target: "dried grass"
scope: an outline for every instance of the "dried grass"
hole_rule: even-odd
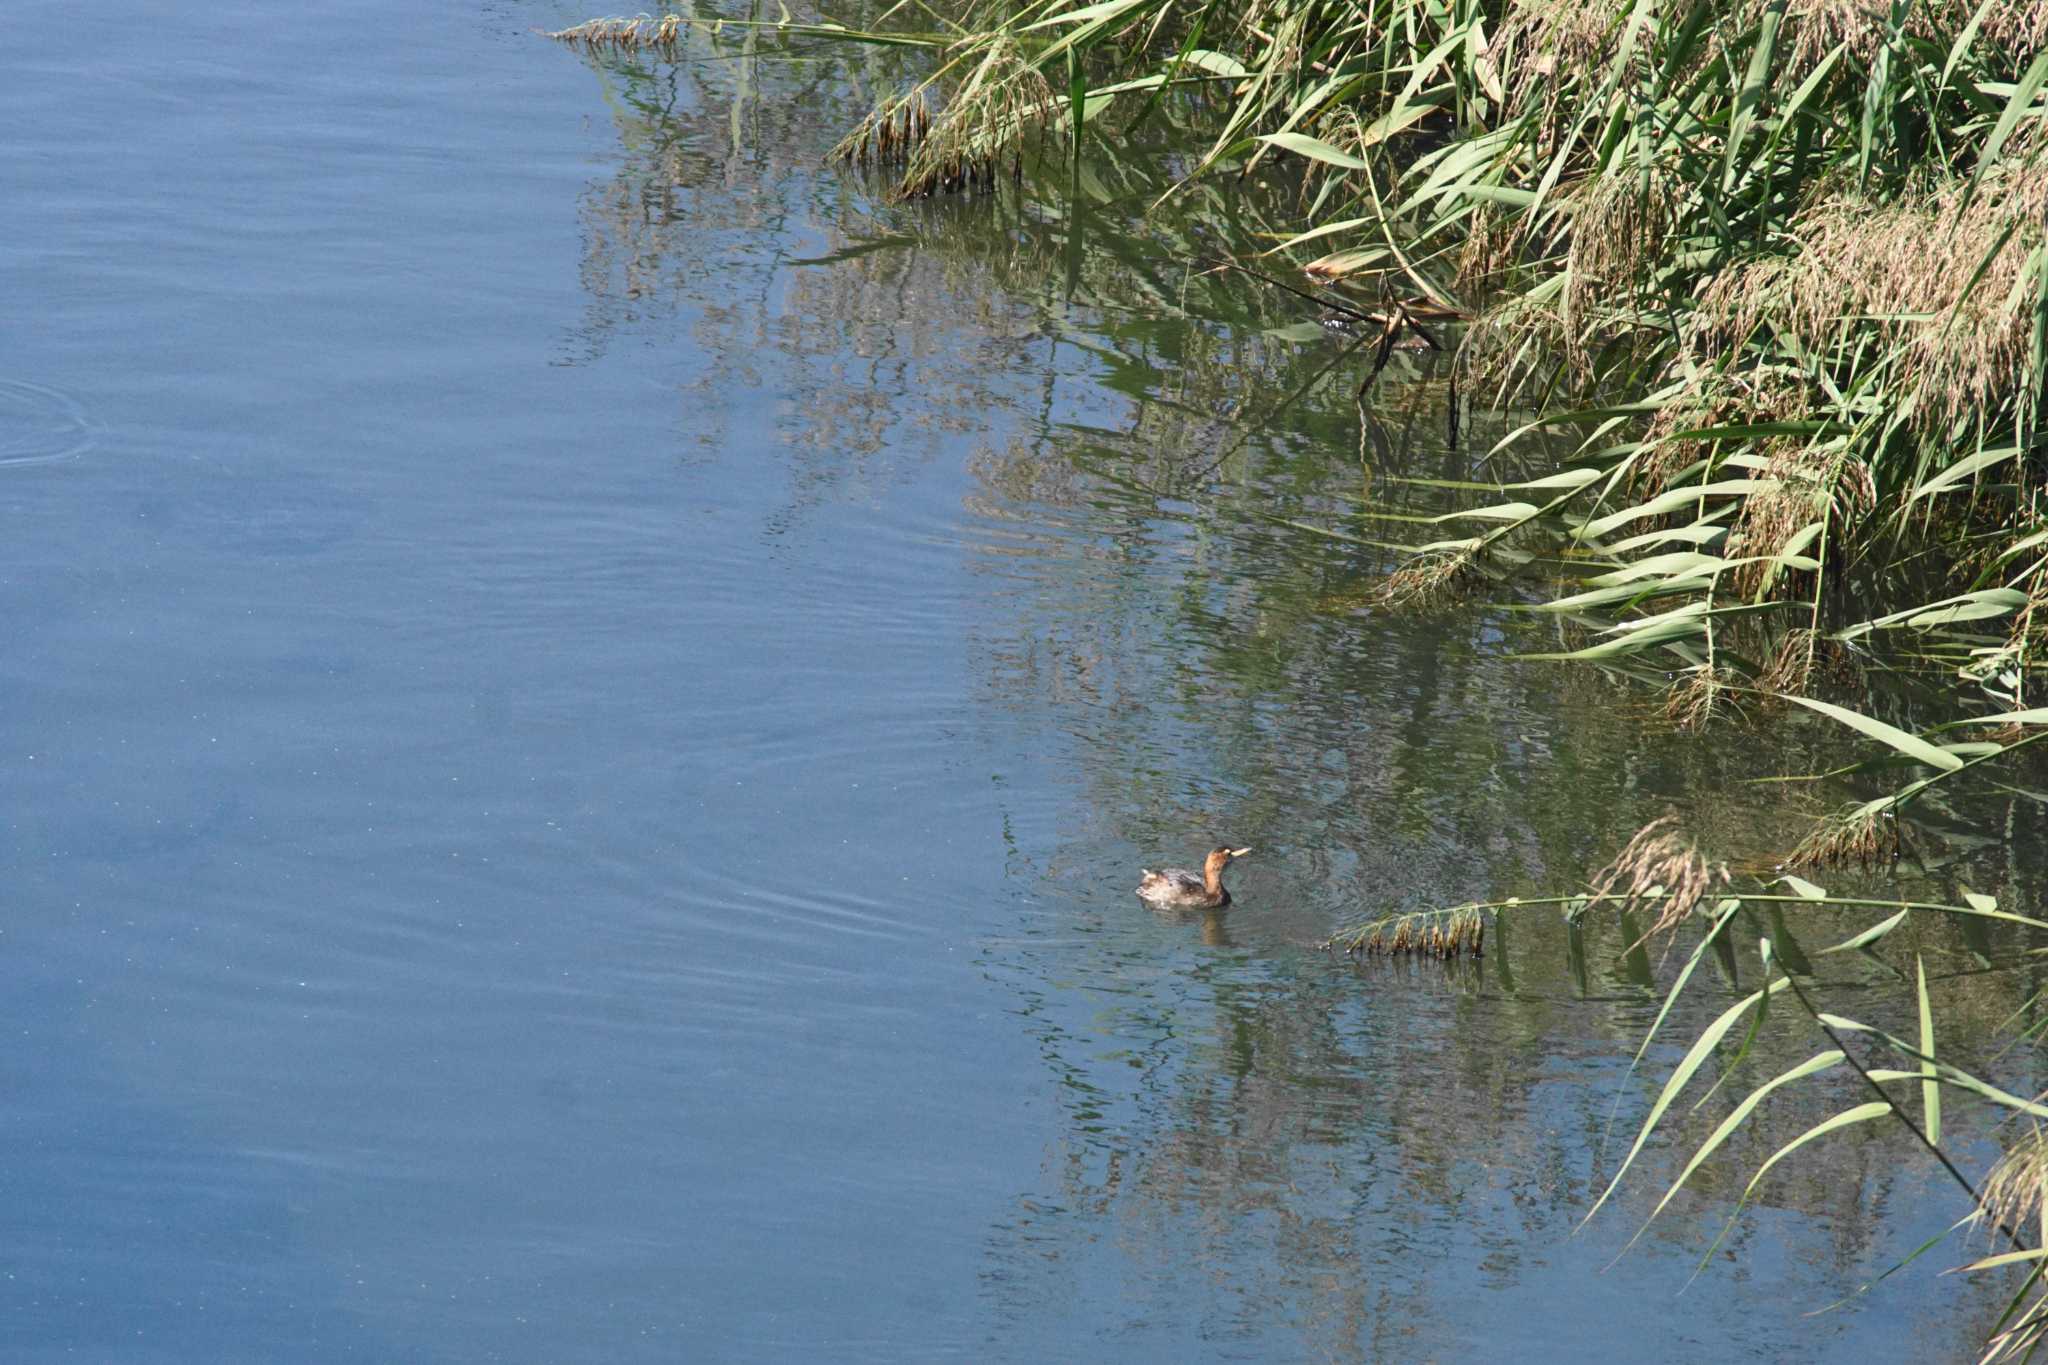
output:
[[[1063,107],[1024,49],[1009,35],[1000,32],[981,36],[982,49],[966,78],[935,113],[931,100],[932,82],[899,98],[883,103],[832,150],[834,160],[900,170],[895,197],[912,198],[993,187],[1007,159],[1013,177],[1021,175],[1021,142],[1028,132],[1042,128]]]
[[[2002,1229],[2020,1229],[2032,1226],[2048,1234],[2048,1134],[2036,1124],[2015,1140],[1994,1166],[1978,1190],[1977,1217],[1994,1247],[2003,1241]],[[2012,1325],[1989,1339],[1981,1363],[2022,1359],[2030,1355],[2048,1327],[2048,1296],[2037,1295]]]
[[[1791,0],[1784,25],[1790,44],[1787,57],[1792,72],[1804,76],[1839,42],[1859,64],[1868,67],[1889,40],[1892,6],[1879,0]],[[1999,0],[1986,10],[1978,28],[1980,37],[2013,54],[2031,54],[2048,41],[2048,4],[2040,0]],[[1905,16],[1905,35],[1932,43],[1943,43],[1968,23],[1978,7],[1967,0],[1932,0],[1912,7]]]
[[[1318,946],[1324,951],[1341,950],[1351,956],[1417,956],[1446,961],[1465,956],[1482,957],[1485,931],[1485,913],[1475,907],[1462,906],[1390,916],[1346,929]]]
[[[1685,377],[1678,395],[1658,408],[1645,429],[1642,441],[1652,449],[1633,469],[1632,486],[1651,494],[1663,491],[1689,469],[1722,453],[1721,444],[1685,433],[1709,431],[1717,427],[1766,421],[1795,422],[1811,417],[1814,394],[1804,377],[1779,366],[1759,366],[1742,370],[1689,373],[1682,361],[1670,367]],[[1758,442],[1756,450],[1770,449],[1769,443]]]
[[[591,49],[605,48],[622,49],[672,49],[679,41],[684,21],[679,15],[669,14],[657,19],[644,13],[634,17],[610,17],[593,19],[563,30],[547,32],[546,36],[554,40]]]
[[[1470,553],[1460,551],[1427,553],[1394,571],[1376,591],[1375,600],[1378,605],[1392,608],[1415,609],[1445,605],[1459,598],[1469,583],[1472,571]]]
[[[1498,406],[1507,406],[1533,378],[1549,371],[1557,358],[1584,354],[1583,349],[1573,347],[1563,313],[1547,304],[1519,295],[1505,299],[1478,315],[1460,338],[1457,361],[1462,383],[1476,393],[1494,392]]]
[[[1456,266],[1456,279],[1467,300],[1476,306],[1481,306],[1500,289],[1504,280],[1518,259],[1524,224],[1521,218],[1508,216],[1488,204],[1474,211],[1459,247]]]
[[[1687,346],[1694,364],[1702,364],[1756,332],[1777,333],[1807,353],[1830,353],[1854,323],[1866,322],[1900,347],[1894,392],[1914,405],[1915,422],[1925,431],[1944,431],[1960,418],[1999,405],[2024,391],[2034,323],[2030,281],[2022,276],[2037,249],[2048,243],[2048,167],[2034,157],[1994,168],[1968,203],[1960,183],[1907,202],[1880,203],[1846,192],[1825,195],[1795,222],[1799,251],[1720,273],[1704,289]],[[1972,288],[1974,272],[2009,230],[2010,234]]]
[[[1631,6],[1611,0],[1515,0],[1480,60],[1489,61],[1510,113],[1558,103],[1565,84],[1559,74],[1590,70],[1605,72],[1616,55],[1616,39]],[[1866,70],[1891,40],[1892,5],[1886,0],[1791,0],[1785,11],[1780,39],[1780,81],[1788,85],[1806,77],[1838,44]],[[2048,0],[1997,0],[1979,21],[1979,36],[2009,53],[2025,56],[2048,44]],[[1967,0],[1930,0],[1907,11],[1904,35],[1929,42],[1945,42],[1969,22],[1978,7]],[[1770,6],[1770,0],[1745,0],[1717,6],[1716,29],[1725,34],[1747,34]],[[1701,45],[1693,68],[1712,62],[1746,62],[1747,49],[1730,52],[1718,36]],[[1688,21],[1683,0],[1662,17],[1667,29],[1678,30]],[[1640,46],[1632,59],[1637,66],[1645,64]]]
[[[1724,703],[1733,707],[1736,694],[1724,672],[1703,665],[1685,671],[1667,693],[1662,711],[1665,722],[1678,730],[1697,732],[1705,727]]]
[[[2035,1125],[2013,1143],[1992,1169],[1980,1187],[1978,1218],[1994,1231],[1999,1225],[2013,1229],[2040,1224],[2048,1215],[2048,1132]]]
[[[1605,0],[1514,0],[1486,51],[1496,69],[1508,111],[1518,113],[1540,104],[1555,107],[1566,83],[1557,79],[1558,73],[1603,67],[1612,54],[1612,35],[1624,19],[1630,6]]]
[[[1597,316],[1604,302],[1618,294],[1633,295],[1644,277],[1661,262],[1689,195],[1679,181],[1660,166],[1647,167],[1640,175],[1606,176],[1590,179],[1573,197],[1565,315],[1572,322]]]
[[[1756,680],[1759,691],[1769,695],[1809,695],[1817,682],[1836,692],[1860,692],[1868,690],[1863,671],[1851,650],[1835,638],[1811,628],[1796,628],[1784,632]]]
[[[1804,445],[1784,440],[1760,443],[1760,449],[1767,450],[1766,485],[1745,497],[1727,540],[1727,557],[1751,561],[1738,566],[1733,577],[1740,592],[1753,595],[1791,568],[1775,558],[1785,554],[1794,538],[1825,517],[1837,525],[1853,525],[1857,515],[1874,509],[1877,499],[1872,472],[1866,462],[1837,453],[1821,455]]]
[[[1843,867],[1853,863],[1862,868],[1896,861],[1906,850],[1900,822],[1891,812],[1879,810],[1829,818],[1816,825],[1784,861],[1788,868],[1828,868]]]
[[[2048,45],[2048,0],[2000,0],[1987,11],[1980,25],[1979,33],[2009,53],[2020,54],[2033,53]],[[1955,6],[1964,10],[1968,6]]]
[[[1711,863],[1679,830],[1677,816],[1668,813],[1641,828],[1616,858],[1594,878],[1590,894],[1591,903],[1618,900],[1623,911],[1656,905],[1656,917],[1644,935],[1645,940],[1671,933],[1693,914],[1709,891],[1729,881],[1727,865]]]

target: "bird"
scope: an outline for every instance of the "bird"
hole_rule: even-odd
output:
[[[1234,859],[1248,856],[1253,849],[1220,846],[1211,850],[1206,857],[1201,876],[1183,869],[1171,868],[1158,871],[1144,869],[1135,894],[1150,905],[1163,908],[1212,908],[1230,903],[1230,895],[1222,884],[1222,871]]]

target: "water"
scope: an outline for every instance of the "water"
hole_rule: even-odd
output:
[[[1962,1212],[1898,1132],[1872,1130],[1784,1166],[1703,1277],[1674,1299],[1771,1141],[1752,1137],[1609,1269],[1676,1166],[1661,1142],[1614,1212],[1573,1235],[1647,1097],[1625,1067],[1657,1005],[1619,929],[1598,929],[1582,961],[1544,918],[1474,969],[1345,964],[1312,945],[1360,912],[1567,886],[1670,801],[1734,844],[1784,817],[1738,781],[1802,755],[1665,735],[1602,679],[1511,662],[1529,631],[1505,615],[1389,616],[1367,606],[1387,556],[1280,523],[1344,527],[1385,472],[1459,477],[1497,421],[1450,447],[1427,359],[1403,355],[1383,383],[1364,450],[1349,375],[1283,402],[1344,347],[1291,300],[1187,270],[1192,230],[1165,213],[1133,235],[1133,169],[1111,167],[1077,241],[1053,201],[894,206],[821,160],[886,69],[869,53],[698,41],[682,63],[589,62],[530,33],[587,17],[540,3],[310,12],[143,4],[98,27],[0,56],[0,277],[13,322],[0,336],[0,568],[5,1000],[0,1353],[17,1361],[1561,1358],[1945,1359],[1971,1351],[1989,1317],[1944,1250],[1831,1316],[1808,1318]],[[1139,865],[1190,860],[1215,840],[1255,844],[1228,915],[1155,917],[1128,894]],[[2037,905],[2036,863],[1992,844],[1972,884]],[[1808,1055],[1814,1040],[1786,1025],[1757,1066]],[[1876,969],[1843,968],[1886,1011],[1898,995]]]

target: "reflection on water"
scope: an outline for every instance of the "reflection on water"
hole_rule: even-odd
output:
[[[0,1334],[10,1358],[1418,1359],[1465,1355],[1946,1359],[1970,1350],[1995,1308],[1938,1253],[1832,1315],[1809,1319],[1962,1212],[1898,1132],[1875,1128],[1784,1162],[1684,1299],[1676,1296],[1774,1140],[1746,1129],[1625,1257],[1614,1260],[1677,1168],[1660,1141],[1610,1213],[1577,1230],[1703,1001],[1629,1074],[1672,965],[1630,925],[1515,917],[1476,964],[1349,963],[1312,947],[1355,914],[1565,887],[1669,806],[1714,846],[1752,851],[1825,798],[1749,778],[1839,761],[1820,729],[1673,737],[1609,679],[1515,660],[1566,630],[1498,610],[1388,615],[1370,593],[1413,527],[1365,511],[1436,512],[1506,427],[1479,413],[1450,441],[1440,360],[1404,351],[1360,406],[1367,358],[1299,301],[1201,264],[1285,220],[1286,186],[1148,216],[1166,159],[1110,148],[1082,212],[1049,193],[891,206],[820,159],[893,72],[886,52],[788,48],[756,31],[697,38],[683,62],[583,57],[529,37],[564,16],[513,4],[483,24],[399,10],[275,31],[258,11],[212,10],[202,33],[167,12],[88,55],[0,57],[0,103],[28,111],[0,265],[49,341],[0,341],[0,366],[106,420],[95,458],[4,469],[15,648],[0,666],[0,745],[17,805],[0,831],[18,987],[0,1011],[15,1106]],[[1883,887],[2042,904],[2040,830],[2002,808],[1938,812],[1942,847]],[[1959,1062],[2039,984],[1980,970],[2022,945],[1932,924],[1918,932]],[[1130,895],[1139,866],[1187,862],[1221,839],[1255,845],[1224,912],[1156,915]],[[148,158],[53,109],[108,74],[176,134]],[[1871,1019],[1907,1021],[1911,1003],[1881,963],[1834,957],[1823,970]],[[1738,1094],[1821,1046],[1782,1011],[1727,1086]],[[48,245],[72,233],[119,248],[129,289],[105,298]],[[1771,919],[1788,961],[1847,932],[1819,912]],[[179,101],[229,38],[248,61],[205,110]],[[1846,1090],[1779,1115],[1777,1141],[1842,1104]],[[2012,1088],[2044,1085],[2025,1050],[1997,1063]],[[1991,1148],[1959,1113],[1957,1150],[1974,1170]]]

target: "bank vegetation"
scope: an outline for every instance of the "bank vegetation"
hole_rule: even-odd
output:
[[[2032,1127],[2011,1127],[1996,1171],[1963,1171],[1944,1136],[1944,1093],[2032,1126],[2048,1106],[1948,1063],[1920,955],[1887,958],[1912,1004],[1909,1027],[1890,1027],[1831,1009],[1813,964],[1832,952],[1884,956],[1906,923],[1974,918],[2034,936],[2048,925],[1964,888],[1936,899],[1827,892],[1817,882],[1912,854],[1915,809],[1965,790],[2006,790],[2037,821],[2048,800],[2021,785],[2028,748],[2048,736],[2040,654],[2048,639],[2048,90],[2048,0],[1129,0],[906,4],[858,24],[762,19],[788,35],[919,48],[929,59],[846,137],[839,156],[883,171],[900,197],[983,193],[1050,157],[1078,179],[1090,156],[1165,107],[1202,132],[1167,196],[1268,169],[1294,177],[1299,222],[1238,257],[1381,327],[1380,354],[1409,330],[1455,346],[1458,394],[1524,415],[1504,441],[1475,453],[1463,502],[1413,539],[1381,598],[1385,609],[1422,609],[1477,593],[1553,620],[1558,664],[1603,667],[1658,690],[1669,724],[1839,725],[1862,759],[1836,773],[1864,794],[1764,853],[1762,874],[1732,874],[1668,823],[1638,833],[1605,872],[1564,896],[1444,909],[1442,922],[1362,920],[1332,942],[1367,953],[1448,939],[1477,948],[1476,915],[1638,913],[1681,964],[1638,1060],[1645,1067],[1677,1001],[1739,937],[1759,972],[1666,1069],[1616,1181],[1691,1089],[1719,1091],[1772,1011],[1795,1013],[1816,1036],[1812,1058],[1739,1094],[1660,1203],[1785,1088],[1844,1082],[1844,1107],[1784,1142],[1761,1169],[1839,1128],[1900,1123],[1971,1197],[1994,1244],[1978,1270],[2022,1273],[1987,1353],[2024,1358],[2048,1329],[2040,1244],[2048,1221],[2048,1154]],[[1822,949],[1802,950],[1756,914],[1803,906],[1868,911],[1864,926]],[[674,46],[683,19],[599,20],[553,36],[589,46]]]

